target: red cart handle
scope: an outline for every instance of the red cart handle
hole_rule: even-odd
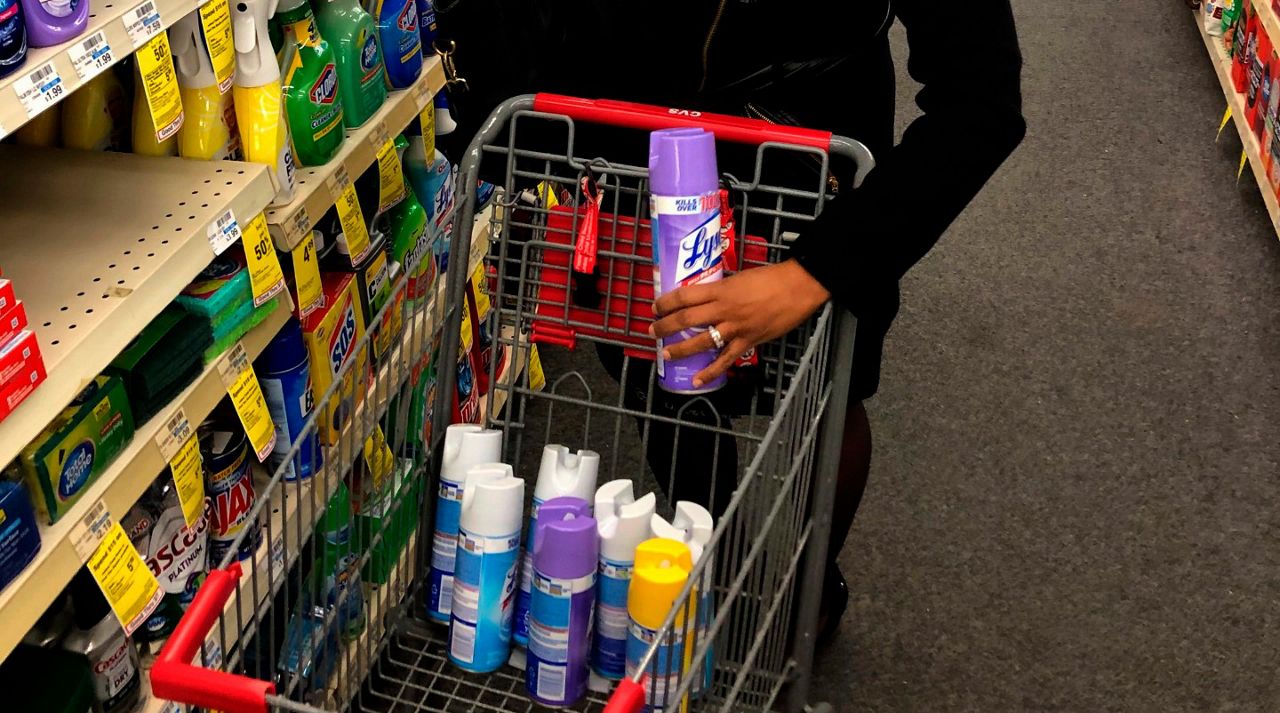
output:
[[[604,709],[603,713],[639,713],[643,708],[645,701],[645,688],[641,684],[628,678],[621,680]]]
[[[774,124],[761,120],[690,110],[603,99],[584,99],[555,94],[539,93],[534,96],[534,111],[565,115],[576,120],[640,130],[655,130],[671,128],[702,128],[714,132],[718,140],[755,145],[772,142],[803,146],[828,151],[831,146],[832,133],[817,130]]]
[[[160,698],[231,713],[264,713],[268,710],[266,696],[276,693],[273,683],[204,668],[191,664],[212,627],[221,615],[232,592],[236,590],[243,573],[238,562],[223,570],[212,570],[162,650],[150,673],[153,694]]]

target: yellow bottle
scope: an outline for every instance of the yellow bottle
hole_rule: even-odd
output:
[[[72,149],[102,151],[111,150],[119,151],[124,149],[130,128],[128,98],[121,84],[111,69],[102,72],[68,97],[62,104],[61,138],[63,147]]]
[[[237,124],[231,91],[221,93],[214,68],[202,35],[199,12],[192,12],[178,21],[168,32],[183,106],[186,117],[177,135],[179,155],[184,158],[200,160],[217,160],[237,157],[239,148]]]
[[[144,80],[135,61],[134,68],[134,84],[135,88],[132,115],[132,145],[134,154],[149,156],[176,156],[178,152],[176,136],[171,136],[163,141],[157,141],[157,130],[151,115],[144,88]]]
[[[673,608],[687,583],[693,567],[692,553],[686,544],[672,540],[653,538],[641,543],[636,550],[627,603],[630,622],[626,650],[626,674],[630,679],[639,670],[644,654],[655,641],[661,645],[645,669],[646,701],[657,710],[676,710],[674,702],[666,699],[673,696],[681,682],[690,674],[694,641],[684,639],[686,619],[696,620],[697,587],[691,591],[685,603],[681,604],[669,635],[657,633]],[[678,711],[688,713],[688,694],[679,701]]]
[[[237,67],[233,88],[233,97],[244,160],[270,166],[274,177],[277,193],[271,205],[283,205],[293,198],[296,165],[293,155],[284,114],[279,67],[269,38],[268,19],[275,11],[277,0],[242,0],[231,5]]]
[[[55,104],[33,118],[21,127],[15,131],[15,139],[18,144],[26,146],[47,147],[57,147],[60,143],[61,104]]]

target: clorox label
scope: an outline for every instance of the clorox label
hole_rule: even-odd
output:
[[[335,65],[331,63],[325,66],[309,93],[312,102],[318,104],[331,104],[335,101],[337,85],[337,74]]]

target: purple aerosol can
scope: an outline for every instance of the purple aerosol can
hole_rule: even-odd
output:
[[[572,496],[549,499],[539,508],[534,556],[534,580],[528,619],[528,652],[526,674],[527,689],[533,699],[547,706],[571,706],[587,694],[599,548],[596,522],[591,516],[591,506],[584,500]]]
[[[719,281],[723,274],[720,199],[714,134],[701,129],[669,129],[651,132],[649,161],[655,298],[680,287]],[[691,394],[714,391],[724,386],[727,380],[724,375],[695,388],[692,382],[695,376],[714,361],[718,355],[715,349],[680,359],[664,360],[660,350],[694,337],[706,331],[704,326],[682,331],[661,340],[657,362],[659,386],[670,392]]]

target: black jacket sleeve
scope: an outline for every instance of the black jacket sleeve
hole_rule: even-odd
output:
[[[886,155],[876,157],[877,164],[860,189],[831,201],[811,230],[797,241],[794,254],[801,264],[832,293],[834,299],[861,319],[896,312],[898,280],[931,248],[1026,134],[1020,92],[1021,57],[1009,0],[975,0],[971,2],[939,2],[935,0],[897,0],[896,13],[908,32],[910,75],[923,85],[916,101],[924,114],[909,125],[900,143]]]

